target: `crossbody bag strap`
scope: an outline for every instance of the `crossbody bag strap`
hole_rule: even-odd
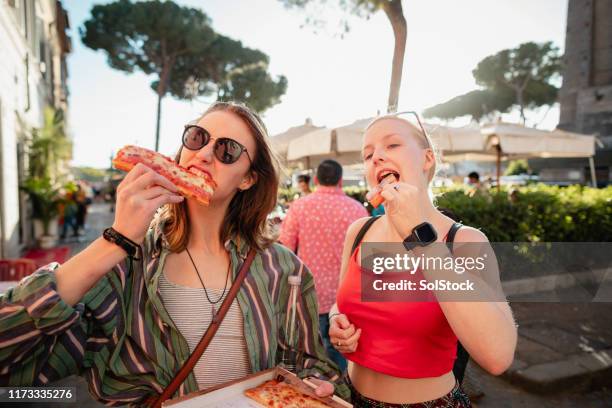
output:
[[[376,216],[374,216],[369,218],[364,224],[359,231],[353,243],[351,254],[352,254],[361,242],[366,232],[368,231],[372,224],[380,218],[380,215]]]
[[[175,392],[185,380],[209,345],[230,307],[240,288],[240,287],[246,276],[256,254],[255,249],[251,249],[248,254],[239,271],[237,276],[232,285],[218,312],[192,353],[170,383],[164,390],[160,396],[151,400],[148,405],[152,408],[160,408],[162,403],[172,396]]]

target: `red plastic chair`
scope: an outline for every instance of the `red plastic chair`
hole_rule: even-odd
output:
[[[33,260],[24,258],[20,258],[18,259],[10,259],[0,260],[0,280],[5,281],[18,281],[31,274],[37,270],[37,264]]]
[[[10,261],[6,260],[0,260],[0,281],[8,281],[10,276],[11,266]]]

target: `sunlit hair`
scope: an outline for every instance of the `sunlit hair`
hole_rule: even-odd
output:
[[[407,125],[412,129],[411,135],[415,136],[420,146],[424,149],[431,149],[434,159],[434,163],[429,170],[428,177],[428,183],[430,186],[436,172],[438,161],[438,154],[432,141],[416,112],[410,111],[382,115],[375,118],[366,126],[366,131],[376,123],[382,120],[389,119],[398,120]],[[416,124],[405,118],[408,117],[416,121]]]
[[[222,243],[231,238],[246,241],[250,246],[260,250],[273,243],[268,230],[267,216],[274,208],[276,204],[279,181],[278,160],[273,153],[270,147],[268,132],[262,121],[256,113],[244,105],[236,102],[216,102],[199,119],[212,112],[219,111],[230,112],[239,117],[249,128],[255,140],[256,150],[250,170],[254,174],[256,182],[248,190],[238,191],[231,201],[228,208],[221,228],[220,239]],[[160,216],[164,223],[164,235],[172,252],[182,252],[187,246],[190,229],[186,204],[184,201],[176,204],[169,204],[164,207]],[[174,159],[178,164],[182,150],[182,146]]]

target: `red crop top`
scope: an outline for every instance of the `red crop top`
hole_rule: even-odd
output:
[[[350,322],[362,330],[356,352],[343,354],[349,360],[378,372],[401,378],[416,378],[437,377],[452,370],[457,350],[457,338],[446,319],[437,301],[427,302],[361,302],[361,275],[373,273],[361,268],[357,262],[357,248],[350,258],[346,275],[337,292],[337,304],[340,312],[346,314]]]

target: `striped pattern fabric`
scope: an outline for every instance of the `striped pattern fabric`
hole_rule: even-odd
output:
[[[198,385],[201,390],[246,376],[250,373],[248,353],[244,336],[243,317],[237,300],[234,300],[214,337],[206,350],[194,367],[194,372]],[[161,297],[164,305],[176,327],[186,340],[192,353],[212,321],[212,305],[207,299],[203,288],[194,288],[183,286],[170,282],[162,271],[159,285]],[[217,311],[226,296],[228,291],[220,298],[223,293],[222,289],[206,289],[212,301],[220,300],[216,305]],[[233,370],[224,369],[230,363]]]
[[[94,398],[108,405],[139,405],[150,396],[161,393],[189,356],[189,345],[172,321],[160,298],[159,281],[168,250],[162,231],[163,223],[155,219],[145,239],[142,261],[132,261],[127,258],[112,269],[73,307],[63,302],[56,290],[54,270],[59,266],[55,263],[42,268],[0,296],[0,386],[39,386],[73,374],[79,374],[85,377]],[[297,257],[281,245],[274,244],[257,254],[237,296],[243,316],[243,329],[251,368],[254,373],[279,364],[284,344],[284,323],[288,317],[289,301],[288,275],[301,276],[301,284],[297,315],[300,321],[300,349],[308,355],[298,376],[313,376],[335,382],[336,394],[347,399],[350,394],[347,384],[340,378],[337,368],[327,357],[318,329],[318,306],[311,273]],[[225,243],[230,255],[232,272],[235,277],[248,252],[248,245],[236,238]],[[176,397],[199,390],[193,371],[172,397]],[[228,362],[225,370],[233,370],[232,363]]]

